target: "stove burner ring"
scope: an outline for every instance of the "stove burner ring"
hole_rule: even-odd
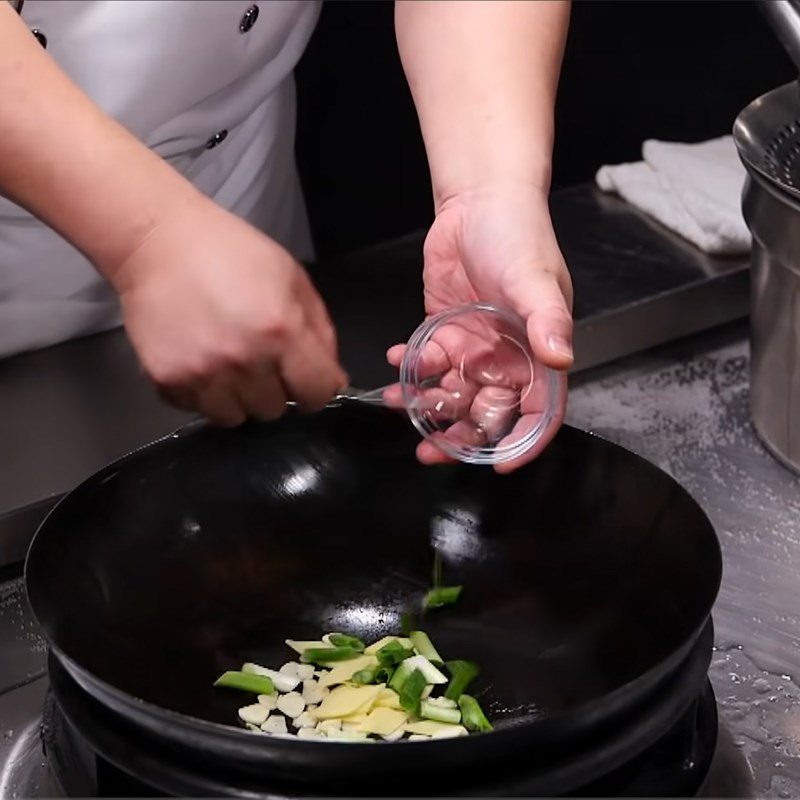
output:
[[[706,773],[715,748],[717,731],[716,703],[707,676],[713,638],[711,621],[680,669],[644,708],[627,720],[627,724],[547,765],[547,773],[505,773],[502,781],[470,788],[475,795],[524,796],[566,794],[628,796],[663,794],[682,796],[696,792]],[[123,721],[79,688],[51,654],[50,663],[52,693],[45,710],[45,745],[52,766],[67,794],[83,796],[154,796],[160,792],[177,795],[235,796],[280,798],[313,794],[310,784],[279,785],[239,773],[212,768],[187,754],[168,754],[149,739],[131,731]],[[140,782],[131,775],[148,775],[149,786]],[[323,787],[328,797],[336,792],[329,787]]]
[[[565,796],[623,797],[666,796],[687,797],[696,795],[706,779],[715,751],[717,739],[717,716],[716,701],[710,682],[707,682],[698,700],[670,732],[649,749],[618,769]],[[49,762],[66,796],[167,797],[164,793],[126,774],[95,754],[64,717],[51,690],[45,701],[43,736]],[[505,796],[525,796],[525,785],[517,787],[516,793],[511,786],[502,787]],[[281,800],[289,795],[271,794],[269,796]]]

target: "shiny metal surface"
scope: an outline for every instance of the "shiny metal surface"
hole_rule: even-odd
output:
[[[106,462],[127,452],[184,424],[191,417],[164,405],[140,373],[134,354],[122,332],[114,332],[80,339],[55,347],[0,361],[0,436],[4,453],[14,457],[5,459],[0,474],[0,556],[14,556],[6,531],[20,526],[13,521],[17,513],[32,514],[27,508],[40,504],[40,514],[59,496]],[[14,548],[18,559],[25,552],[18,545]]]
[[[694,339],[579,376],[571,393],[568,421],[589,428],[645,456],[677,478],[704,507],[721,538],[725,574],[715,611],[716,649],[710,672],[719,703],[724,743],[716,773],[719,788],[709,790],[710,796],[799,797],[800,793],[800,507],[800,480],[765,451],[749,423],[747,328],[738,325],[702,339]]]
[[[23,582],[21,576],[0,585],[0,654],[0,695],[44,675],[46,671],[46,646],[26,600]],[[3,724],[3,719],[0,715],[0,729]]]
[[[739,114],[734,123],[733,136],[740,156],[748,170],[764,177],[794,198],[800,199],[800,88],[795,81],[766,93],[752,102]]]
[[[11,693],[0,694],[0,798],[17,799],[62,796],[61,791],[48,766],[40,735],[41,711],[48,685],[46,678],[39,678]]]
[[[24,556],[31,539],[31,531],[35,530],[61,495],[55,495],[17,510],[11,510],[4,514],[0,514],[0,567],[20,561]]]
[[[800,334],[799,294],[800,288],[800,97],[797,84],[792,83],[767,93],[742,111],[735,123],[734,137],[748,174],[743,194],[743,213],[753,236],[750,316],[752,333],[751,398],[753,420],[758,433],[772,453],[786,465],[800,471],[800,371],[798,341]],[[777,27],[800,50],[800,14],[796,3],[768,3],[768,15],[783,20]]]
[[[752,171],[745,185],[743,204],[745,218],[753,235],[751,295],[751,401],[753,420],[758,433],[769,448],[782,462],[796,469],[800,467],[800,203],[779,190],[760,174]]]
[[[749,290],[748,257],[712,257],[702,252],[619,199],[584,187],[557,192],[551,201],[554,226],[575,285],[575,373],[746,316]]]

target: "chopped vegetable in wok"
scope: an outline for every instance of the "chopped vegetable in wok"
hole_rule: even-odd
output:
[[[356,684],[361,685],[381,683],[386,684],[391,678],[394,671],[394,667],[386,667],[378,665],[365,668],[356,672],[352,676],[352,682]]]
[[[389,642],[378,650],[375,655],[380,665],[386,667],[392,667],[414,654],[414,650],[410,647],[406,648],[399,641],[395,640]]]
[[[302,661],[306,663],[319,664],[325,664],[333,662],[344,661],[359,656],[360,652],[352,647],[346,646],[315,648],[311,648],[304,650],[301,656]]]
[[[445,707],[434,703],[430,700],[421,700],[418,716],[423,718],[446,723],[457,724],[461,722],[461,712],[456,708]]]
[[[271,695],[276,691],[271,678],[240,671],[226,671],[214,682],[214,686],[231,688],[254,693],[261,695]]]
[[[441,586],[430,589],[423,599],[423,608],[427,610],[455,604],[458,600],[463,587],[461,586],[443,587]]]
[[[468,730],[475,731],[490,731],[493,729],[477,701],[472,697],[463,693],[459,698],[458,703],[461,713],[463,724]]]
[[[284,674],[284,673],[266,668],[260,665],[248,662],[242,665],[242,673],[249,673],[270,679],[275,688],[280,692],[289,692],[294,690],[300,682],[299,677]],[[260,692],[267,695],[270,692]]]
[[[428,635],[423,631],[412,631],[409,635],[410,640],[417,653],[425,657],[433,664],[438,667],[443,666],[443,660],[434,646]]]
[[[341,633],[329,633],[316,640],[286,640],[287,645],[299,655],[299,661],[287,661],[277,671],[248,661],[240,670],[224,672],[215,682],[215,686],[233,688],[256,695],[255,701],[238,709],[238,716],[246,728],[256,733],[326,741],[331,740],[344,742],[417,741],[465,736],[472,732],[492,731],[492,726],[475,698],[463,692],[480,672],[474,663],[462,660],[444,661],[425,631],[412,630],[408,637],[388,636],[368,645],[356,637]]]
[[[451,677],[450,683],[445,691],[444,696],[449,699],[457,701],[472,681],[479,673],[478,667],[472,662],[460,660],[446,662],[445,666]]]
[[[360,652],[364,652],[365,646],[363,642],[357,638],[343,634],[333,633],[335,634],[330,634],[328,640],[333,647],[348,647]]]
[[[421,698],[427,684],[424,674],[420,669],[415,668],[404,682],[399,692],[401,708],[410,713],[418,714]]]

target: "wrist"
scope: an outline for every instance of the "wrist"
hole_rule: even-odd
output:
[[[534,202],[543,204],[544,208],[548,208],[549,186],[549,174],[542,174],[533,179],[525,180],[518,177],[506,177],[495,176],[490,179],[459,184],[434,192],[435,212],[437,214],[454,205],[471,205],[482,203],[493,198],[517,199],[526,203]]]
[[[183,228],[191,240],[193,221],[202,210],[213,203],[187,182],[185,186],[165,186],[163,191],[153,191],[149,202],[137,203],[134,212],[127,218],[125,226],[121,227],[111,241],[100,242],[87,254],[98,270],[120,295],[128,289],[136,277],[136,256],[165,230]],[[162,267],[167,268],[169,263],[164,263]]]

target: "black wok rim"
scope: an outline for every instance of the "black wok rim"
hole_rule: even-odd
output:
[[[152,450],[165,441],[190,435],[196,431],[210,427],[205,420],[194,420],[167,434],[132,450],[111,462],[79,483],[56,503],[39,525],[28,549],[23,574],[29,606],[48,644],[78,683],[102,702],[111,699],[118,712],[124,714],[126,709],[136,711],[136,717],[147,721],[144,726],[163,735],[163,725],[190,728],[203,733],[217,741],[230,737],[240,745],[250,744],[249,731],[235,726],[213,722],[162,707],[116,687],[86,670],[61,650],[39,618],[28,591],[31,555],[49,522],[70,499],[73,493],[84,486],[95,482],[144,451]],[[652,468],[659,470],[665,479],[687,495],[712,534],[716,578],[707,607],[703,609],[702,618],[687,638],[666,657],[646,671],[601,697],[589,701],[563,714],[494,730],[490,732],[458,738],[463,748],[488,735],[501,746],[501,738],[511,742],[523,731],[533,728],[541,732],[582,721],[581,731],[591,728],[595,717],[606,720],[609,715],[602,712],[604,708],[619,706],[616,713],[629,707],[622,699],[640,686],[640,695],[652,691],[670,677],[699,637],[717,600],[722,578],[722,554],[720,542],[712,524],[702,507],[676,479],[641,456],[591,431],[582,430],[566,424],[562,426],[621,451]],[[318,743],[311,740],[271,737],[270,742],[279,748],[303,746],[308,751],[329,752],[332,745],[352,746],[352,742],[339,741]],[[445,739],[409,743],[444,748],[454,740]],[[341,400],[328,403],[325,410],[343,406]],[[238,754],[242,756],[248,748],[242,746]]]

